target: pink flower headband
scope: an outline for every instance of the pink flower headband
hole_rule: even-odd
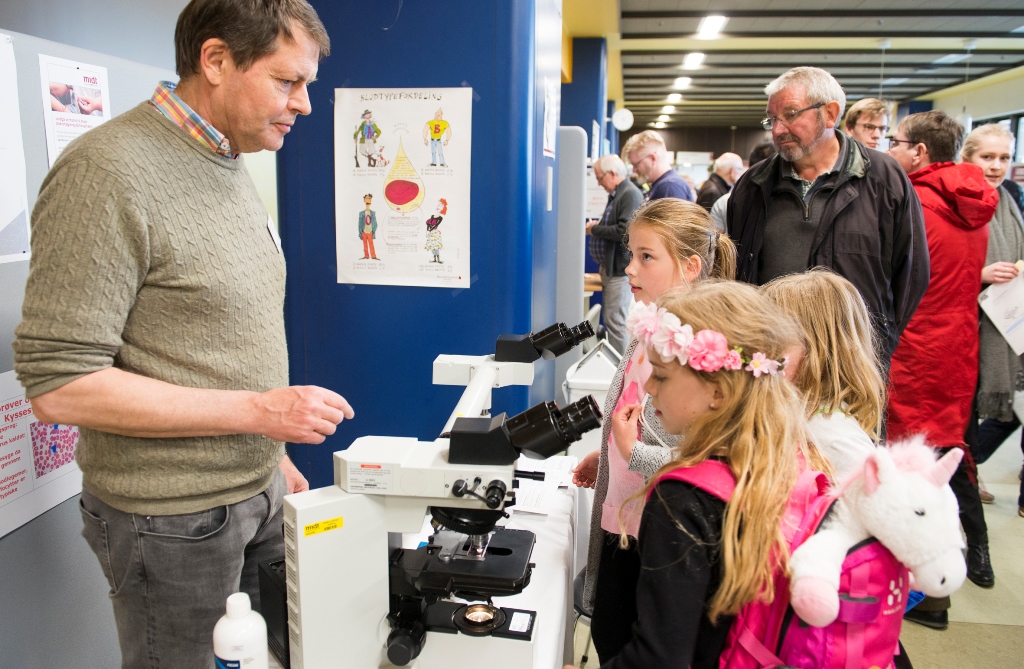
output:
[[[666,364],[674,359],[699,371],[714,372],[720,369],[733,370],[743,370],[753,373],[755,378],[765,374],[774,376],[788,364],[788,356],[779,361],[770,358],[759,352],[749,357],[744,356],[741,347],[729,348],[726,337],[720,332],[707,329],[701,330],[695,334],[691,325],[682,323],[676,315],[654,305],[637,302],[632,305],[626,322],[627,328],[646,348],[654,350]]]

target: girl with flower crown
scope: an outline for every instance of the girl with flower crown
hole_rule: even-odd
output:
[[[838,482],[860,466],[879,440],[885,401],[885,386],[880,374],[868,311],[856,287],[845,278],[823,267],[803,273],[780,277],[761,287],[761,291],[782,310],[797,321],[803,341],[799,354],[792,357],[787,375],[802,393],[812,442],[831,461]]]
[[[635,589],[641,566],[635,543],[643,500],[631,498],[642,489],[647,478],[669,459],[669,450],[676,440],[662,429],[652,407],[645,405],[645,386],[652,369],[646,350],[634,337],[628,345],[611,384],[604,409],[605,415],[613,418],[604,422],[600,450],[587,455],[573,472],[575,485],[595,488],[584,598],[588,607],[593,607],[592,629],[595,646],[600,657],[613,657],[631,637],[631,628],[637,617]],[[718,233],[704,208],[683,200],[668,198],[649,202],[638,210],[628,228],[626,242],[632,258],[625,271],[636,303],[652,303],[668,289],[685,289],[710,277],[732,279],[735,269],[735,248],[727,237]],[[621,510],[626,521],[624,530],[620,529],[618,519]],[[626,537],[625,547],[619,545],[622,534]]]
[[[785,567],[788,552],[779,525],[803,461],[815,466],[817,458],[803,446],[807,440],[802,398],[782,374],[786,353],[799,343],[798,327],[753,287],[735,282],[709,281],[686,291],[671,291],[633,313],[632,331],[649,356],[653,371],[645,386],[661,425],[669,434],[684,435],[668,462],[636,496],[645,503],[636,544],[642,568],[634,592],[639,615],[630,641],[613,657],[601,656],[603,668],[690,667],[694,669],[717,669],[732,618],[744,605],[760,597],[770,601],[774,596],[774,574]],[[693,467],[711,458],[727,464],[736,486],[729,503],[690,483],[660,476],[681,467]]]

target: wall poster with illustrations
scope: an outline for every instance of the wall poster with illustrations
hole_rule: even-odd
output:
[[[472,88],[359,89],[341,88],[335,90],[335,182],[337,283],[463,288],[470,286],[470,173],[472,108]]]

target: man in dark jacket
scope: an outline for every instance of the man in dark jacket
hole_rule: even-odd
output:
[[[710,212],[715,202],[729,192],[743,172],[744,167],[741,157],[734,153],[723,153],[714,161],[713,170],[708,179],[701,185],[696,198],[696,202]]]
[[[602,284],[603,321],[608,332],[608,341],[617,352],[623,353],[630,339],[625,326],[626,315],[633,301],[629,283],[624,271],[629,261],[628,253],[622,241],[629,223],[643,199],[642,191],[627,178],[628,172],[626,166],[618,156],[611,154],[600,157],[594,164],[594,174],[598,182],[609,194],[609,201],[601,220],[587,224],[587,233],[591,235],[590,252],[599,265]]]
[[[869,150],[835,130],[845,104],[845,93],[831,74],[818,68],[798,67],[785,73],[765,88],[769,99],[764,127],[771,131],[778,154],[747,171],[732,190],[727,211],[728,233],[738,246],[737,279],[759,285],[786,274],[802,272],[813,266],[826,266],[848,279],[858,288],[872,316],[882,364],[886,367],[904,328],[929,284],[928,250],[921,205],[904,171],[892,158]]]

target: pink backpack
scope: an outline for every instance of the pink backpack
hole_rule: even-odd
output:
[[[840,613],[835,622],[823,628],[811,627],[796,617],[789,601],[789,579],[783,572],[775,575],[775,600],[770,603],[753,602],[743,607],[732,625],[719,663],[720,669],[768,669],[778,667],[801,669],[844,669],[891,668],[898,648],[898,639],[909,586],[908,570],[873,537],[851,548],[843,564],[840,582]],[[817,531],[835,502],[835,498],[825,494],[830,484],[824,474],[806,469],[800,476],[787,504],[782,530],[792,552]],[[657,480],[681,480],[729,502],[736,484],[728,465],[717,460],[707,460],[693,467],[674,469]]]

